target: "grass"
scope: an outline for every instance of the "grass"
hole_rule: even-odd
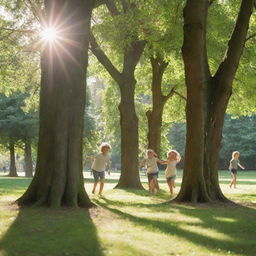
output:
[[[88,172],[85,178],[85,186],[93,201],[99,206],[88,211],[83,209],[73,209],[51,210],[46,208],[28,209],[19,209],[13,202],[22,194],[29,184],[30,179],[24,178],[16,178],[0,177],[0,256],[38,256],[42,255],[53,256],[107,256],[111,255],[116,256],[191,255],[201,256],[206,255],[256,255],[256,244],[255,240],[256,234],[256,171],[238,173],[238,180],[237,189],[230,189],[228,185],[231,175],[226,171],[221,171],[220,176],[221,188],[226,196],[238,203],[238,205],[180,204],[167,203],[170,197],[163,175],[159,178],[161,190],[158,196],[149,196],[147,191],[131,190],[122,190],[112,189],[115,185],[119,174],[108,175],[103,198],[90,194],[92,187],[92,178]],[[179,173],[175,193],[178,192],[182,174]],[[142,175],[142,183],[146,186],[146,177]]]

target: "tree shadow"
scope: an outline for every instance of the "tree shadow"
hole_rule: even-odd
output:
[[[39,256],[43,255],[56,256],[64,255],[75,256],[104,256],[103,251],[100,245],[96,229],[90,216],[90,212],[85,209],[65,209],[55,210],[44,208],[23,208],[25,209],[20,209],[18,215],[1,239],[0,244],[0,254],[11,256]]]
[[[108,199],[104,196],[99,199],[95,199],[93,200],[97,205],[102,206],[102,202],[105,205],[111,205],[117,207],[137,207],[141,209],[142,208],[152,209],[152,211],[157,210],[155,209],[161,210],[161,208],[166,208],[166,202],[160,203],[142,203],[130,202],[116,201]]]
[[[181,223],[175,222],[175,220],[169,220],[150,219],[146,217],[141,217],[127,212],[120,207],[116,208],[115,203],[110,200],[96,202],[102,207],[128,220],[155,232],[163,232],[166,234],[178,236],[202,247],[215,251],[224,251],[227,253],[235,253],[240,255],[255,256],[256,250],[256,244],[254,238],[256,235],[256,221],[254,217],[256,212],[256,210],[254,209],[236,205],[220,206],[205,205],[201,207],[197,207],[173,204],[165,204],[165,211],[179,211],[180,214],[187,216],[198,221],[192,221]],[[212,230],[216,237],[207,233],[207,230]],[[155,208],[156,216],[159,209],[159,205]],[[161,204],[161,212],[163,209],[163,204]],[[152,205],[148,206],[153,209]],[[199,231],[194,228],[198,227]],[[140,203],[136,206],[140,207]],[[203,232],[199,233],[201,229]]]

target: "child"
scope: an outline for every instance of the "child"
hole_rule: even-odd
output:
[[[163,163],[163,161],[159,160],[157,157],[156,153],[152,149],[148,149],[146,152],[147,156],[146,157],[140,165],[142,167],[146,165],[147,167],[147,173],[149,185],[149,190],[150,194],[154,194],[158,192],[159,188],[157,179],[158,177],[158,173],[159,171],[157,163]]]
[[[233,178],[230,184],[230,188],[232,188],[232,184],[235,189],[236,187],[237,173],[238,165],[241,169],[245,169],[240,163],[239,159],[240,153],[238,151],[234,151],[232,154],[232,159],[230,161],[229,169],[233,177]]]
[[[167,166],[165,172],[166,179],[170,190],[171,195],[173,195],[173,188],[175,188],[175,182],[177,171],[176,167],[177,163],[179,163],[181,159],[180,154],[175,150],[169,150],[167,154],[167,161],[164,162],[168,165]]]
[[[111,148],[111,146],[107,143],[102,143],[100,147],[100,150],[101,152],[94,156],[90,156],[85,159],[92,159],[94,160],[91,168],[93,173],[94,181],[94,183],[92,192],[94,195],[99,179],[100,181],[99,197],[100,196],[102,196],[102,192],[104,187],[105,171],[107,167],[108,169],[110,166],[109,152]]]

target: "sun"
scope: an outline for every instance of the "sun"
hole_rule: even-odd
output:
[[[40,34],[41,34],[41,36],[42,40],[46,42],[51,43],[57,40],[58,36],[57,30],[54,28],[46,28],[42,30]]]

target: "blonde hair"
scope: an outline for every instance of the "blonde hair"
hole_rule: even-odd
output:
[[[105,142],[103,142],[102,144],[101,142],[100,148],[99,146],[101,153],[103,149],[104,148],[109,148],[110,151],[111,147],[109,143]]]
[[[155,157],[157,157],[157,155],[153,149],[147,149],[146,151],[146,155],[150,152],[152,152]]]
[[[239,151],[234,151],[232,154],[232,158],[233,160],[235,156],[237,153],[239,157],[240,154]]]
[[[176,155],[176,159],[175,160],[179,162],[181,159],[181,157],[178,151],[174,150],[169,150],[167,153],[167,158],[169,158],[169,154],[174,153]]]

